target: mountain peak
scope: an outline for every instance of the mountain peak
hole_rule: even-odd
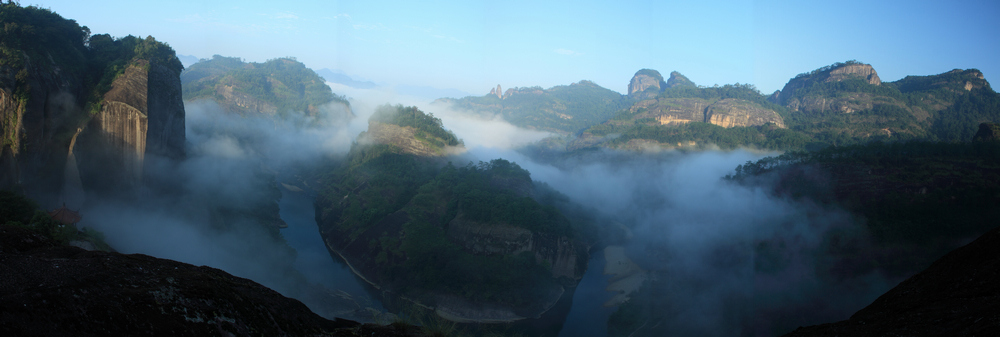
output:
[[[629,84],[629,96],[656,96],[654,95],[668,86],[664,81],[662,76],[658,71],[651,69],[641,69],[635,73]],[[655,88],[656,90],[652,94],[645,92],[650,88]]]
[[[671,88],[681,86],[686,86],[695,87],[696,85],[685,76],[680,73],[676,71],[672,71],[669,78],[666,83],[666,88]]]

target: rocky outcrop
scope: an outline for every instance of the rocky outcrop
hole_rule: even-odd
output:
[[[183,156],[184,136],[184,112],[179,77],[164,67],[144,60],[137,60],[128,66],[125,71],[112,82],[111,89],[105,94],[101,103],[101,110],[95,114],[80,134],[74,149],[70,149],[79,162],[80,173],[85,189],[107,193],[133,190],[142,184],[144,164],[147,154],[177,159]]]
[[[629,83],[628,90],[630,97],[645,98],[653,97],[668,86],[664,81],[662,76],[658,71],[650,69],[642,69],[637,71]],[[653,88],[653,90],[648,89]]]
[[[935,262],[927,269],[907,279],[846,320],[838,322],[799,328],[784,336],[986,336],[1000,334],[1000,288],[996,287],[1000,280],[1000,228],[990,231],[967,245],[953,251]]]
[[[503,92],[500,85],[498,84],[496,88],[491,88],[491,90],[489,94],[491,96],[495,96],[498,98],[502,99],[504,98],[502,95]]]
[[[23,69],[0,65],[0,119],[3,134],[0,151],[0,189],[7,189],[19,186],[33,195],[50,197],[38,199],[44,203],[50,202],[51,196],[58,195],[63,185],[63,170],[66,164],[69,142],[86,117],[77,97],[84,94],[81,80],[57,67],[41,66],[26,56]]]
[[[668,80],[667,80],[665,88],[682,87],[696,87],[696,85],[685,76],[676,71],[672,71]]]
[[[256,98],[249,94],[235,90],[233,86],[225,85],[219,85],[216,89],[216,94],[224,100],[219,104],[230,112],[246,115],[256,115],[260,114],[269,115],[273,115],[277,113],[277,107],[272,104]]]
[[[454,153],[461,152],[459,148],[454,148],[449,147],[441,148],[432,145],[426,141],[421,140],[416,137],[416,130],[412,127],[402,127],[397,125],[377,122],[369,122],[368,131],[361,134],[358,138],[359,143],[372,143],[393,145],[399,148],[404,153],[425,157],[442,156]]]
[[[109,190],[134,187],[141,183],[145,158],[149,154],[171,158],[183,157],[184,151],[184,112],[178,75],[164,66],[141,59],[133,61],[111,84],[95,114],[85,110],[84,103],[78,97],[88,95],[81,80],[60,71],[41,69],[30,62],[19,72],[24,80],[22,88],[9,76],[16,69],[0,68],[0,113],[3,117],[4,143],[0,153],[0,168],[3,172],[0,188],[19,185],[44,204],[53,203],[64,191],[67,176],[77,176],[88,190]],[[13,93],[22,90],[28,93],[18,100]]]
[[[764,108],[759,105],[745,100],[735,99],[724,99],[713,103],[713,102],[698,98],[659,98],[654,100],[648,100],[637,103],[631,107],[630,111],[636,114],[634,118],[651,118],[661,125],[673,125],[694,122],[702,122],[714,124],[728,128],[735,127],[756,126],[771,123],[782,128],[786,127],[783,120],[775,111]]]
[[[748,101],[730,98],[721,100],[711,105],[706,109],[705,116],[706,122],[728,128],[733,127],[740,127],[764,125],[770,123],[775,125],[781,128],[785,128],[782,118],[775,111],[763,108]]]
[[[870,84],[875,85],[879,85],[882,83],[876,72],[870,64],[849,64],[830,70],[828,77],[823,80],[825,82],[834,82],[852,78],[861,78],[866,80]]]
[[[873,67],[867,64],[852,62],[846,63],[837,63],[833,65],[821,68],[805,74],[801,74],[792,79],[781,89],[777,100],[783,105],[789,106],[794,103],[789,101],[795,96],[796,91],[807,87],[816,82],[835,82],[859,78],[864,80],[869,84],[876,85],[880,85],[881,81]]]
[[[8,336],[93,336],[116,335],[177,336],[415,336],[420,334],[411,326],[379,327],[338,319],[330,321],[314,314],[303,304],[247,279],[236,277],[218,269],[193,265],[137,254],[129,255],[96,251],[88,251],[75,247],[58,245],[49,238],[20,227],[0,224],[0,277],[3,281],[0,293],[0,334]]]

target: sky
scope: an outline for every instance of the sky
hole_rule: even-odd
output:
[[[638,69],[651,68],[666,76],[676,70],[700,85],[750,83],[766,94],[780,89],[791,77],[823,66],[852,59],[872,64],[883,81],[894,81],[909,75],[932,75],[958,68],[978,68],[991,80],[1000,75],[1000,1],[647,1],[643,2],[571,1],[247,1],[21,0],[21,4],[48,8],[89,28],[96,34],[151,36],[172,46],[178,54],[207,58],[217,54],[257,62],[290,55],[314,70],[326,68],[340,71],[356,79],[372,81],[387,86],[414,85],[456,89],[479,95],[500,84],[503,88],[535,86],[549,87],[587,80],[625,94],[629,80]]]

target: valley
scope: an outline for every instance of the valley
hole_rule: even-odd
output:
[[[490,85],[483,95],[425,100],[330,69],[315,71],[293,55],[253,62],[236,55],[180,59],[172,46],[156,38],[102,34],[45,8],[0,2],[0,123],[0,334],[45,335],[517,336],[810,335],[911,333],[919,323],[935,334],[980,334],[997,330],[990,258],[1000,207],[1000,97],[979,69],[960,69],[890,80],[871,64],[853,60],[830,64],[790,77],[779,90],[767,95],[752,84],[701,85],[679,72],[640,68],[617,92],[588,79],[550,87]],[[561,48],[555,54],[585,58],[589,54]],[[906,317],[915,311],[929,317],[921,323]],[[351,25],[351,30],[382,30],[376,26]],[[964,327],[941,323],[956,318]]]

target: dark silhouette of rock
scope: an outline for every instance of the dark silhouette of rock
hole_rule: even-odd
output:
[[[995,228],[967,245],[954,250],[935,262],[928,268],[904,281],[846,320],[838,322],[807,327],[801,327],[786,336],[1000,336],[1000,228]]]

